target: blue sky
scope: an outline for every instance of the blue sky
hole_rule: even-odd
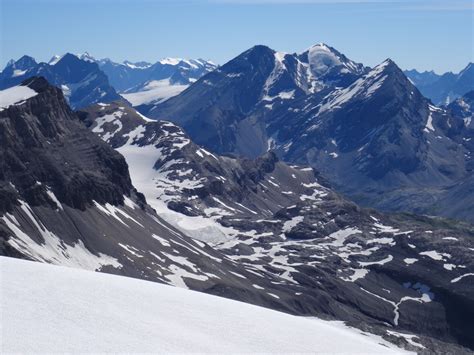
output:
[[[390,57],[403,69],[435,70],[436,72],[459,71],[470,61],[474,61],[473,0],[306,0],[77,0],[0,0],[0,34],[1,38],[0,65],[4,66],[9,59],[28,54],[40,61],[46,61],[54,54],[88,52],[97,58],[108,57],[114,60],[155,61],[163,57],[206,58],[222,64],[255,44],[266,44],[274,49],[286,52],[300,52],[315,43],[324,42],[334,47],[354,60],[372,66]]]

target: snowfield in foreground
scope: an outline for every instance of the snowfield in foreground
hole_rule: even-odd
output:
[[[243,303],[201,293],[129,278],[9,258],[0,257],[1,314],[0,331],[1,352],[172,352],[281,352],[380,353],[403,353],[400,349],[378,337],[365,335],[340,323],[298,317]]]

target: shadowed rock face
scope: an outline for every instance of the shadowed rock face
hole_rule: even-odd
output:
[[[32,206],[41,205],[50,201],[44,189],[37,181],[54,188],[53,193],[63,202],[73,208],[84,209],[93,199],[100,203],[123,204],[123,195],[129,195],[132,188],[125,160],[117,153],[111,150],[82,126],[68,106],[60,90],[50,85],[42,78],[31,78],[22,84],[38,92],[38,95],[28,100],[23,105],[14,105],[0,112],[1,160],[1,178],[6,184],[2,186],[2,195],[9,195],[7,206],[10,206],[18,197],[15,190]],[[5,205],[1,212],[9,210]]]
[[[388,215],[362,208],[348,201],[330,189],[327,183],[310,168],[288,165],[278,160],[273,152],[254,160],[214,154],[194,143],[178,126],[166,121],[149,121],[120,102],[90,107],[79,115],[88,127],[124,155],[130,167],[132,180],[139,190],[144,192],[150,205],[168,222],[183,232],[208,243],[235,262],[278,278],[275,284],[287,290],[276,295],[294,305],[297,314],[325,316],[349,321],[381,334],[391,331],[415,333],[430,350],[443,351],[450,348],[462,351],[451,343],[472,347],[469,321],[462,313],[471,314],[474,309],[468,274],[472,272],[472,227],[450,221],[410,215]]]

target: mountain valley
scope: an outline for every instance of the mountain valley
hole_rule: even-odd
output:
[[[321,42],[300,53],[282,53],[262,45],[254,46],[220,67],[203,59],[166,58],[154,63],[96,59],[88,54],[54,56],[49,63],[38,63],[28,55],[9,63],[0,74],[0,255],[129,277],[206,293],[302,317],[341,322],[404,349],[420,353],[471,353],[474,348],[474,293],[472,287],[474,264],[473,93],[460,88],[447,106],[428,97],[420,82],[441,80],[425,73],[404,72],[389,58],[373,68],[354,62],[335,49]],[[111,276],[102,275],[104,282],[113,284]],[[61,271],[43,270],[62,278]],[[97,283],[89,276],[83,285]]]

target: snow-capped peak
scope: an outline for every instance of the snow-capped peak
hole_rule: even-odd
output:
[[[54,55],[48,62],[49,65],[54,65],[64,56],[60,55]]]
[[[388,58],[379,64],[374,67],[366,74],[365,79],[370,79],[379,77],[391,68],[398,68],[396,64],[389,58]]]
[[[157,62],[163,65],[170,65],[172,66],[183,65],[194,69],[198,69],[199,67],[203,67],[211,65],[211,66],[215,66],[212,62],[201,59],[192,59],[174,58],[168,57],[160,60]]]
[[[383,61],[383,62],[376,66],[377,67],[385,67],[396,64],[395,63],[391,58],[388,58]]]
[[[138,62],[134,63],[127,60],[125,60],[122,64],[132,69],[144,69],[148,68],[153,65],[152,64],[145,62]]]
[[[336,54],[330,50],[327,46],[323,45],[317,45],[310,48],[308,52],[308,60],[312,70],[314,74],[323,74],[327,72],[331,68],[338,65],[342,64],[340,60]]]
[[[196,62],[201,65],[204,66],[209,65],[214,66],[218,66],[215,63],[210,60],[207,60],[201,58],[195,59],[194,59],[190,61]]]
[[[184,60],[181,58],[172,58],[168,57],[160,60],[159,63],[163,64],[164,65],[177,65]]]
[[[318,49],[324,50],[330,52],[331,52],[331,47],[322,42],[315,44],[308,48],[306,51],[309,51],[315,48],[320,48]]]
[[[312,72],[316,77],[325,74],[334,67],[339,67],[337,66],[346,67],[343,69],[347,72],[362,73],[363,69],[363,66],[350,60],[333,48],[323,43],[319,43],[309,48],[306,52],[308,56],[308,62]]]
[[[96,59],[92,56],[86,51],[87,52],[81,53],[83,54],[79,54],[76,56],[82,60],[90,62],[96,62]]]

